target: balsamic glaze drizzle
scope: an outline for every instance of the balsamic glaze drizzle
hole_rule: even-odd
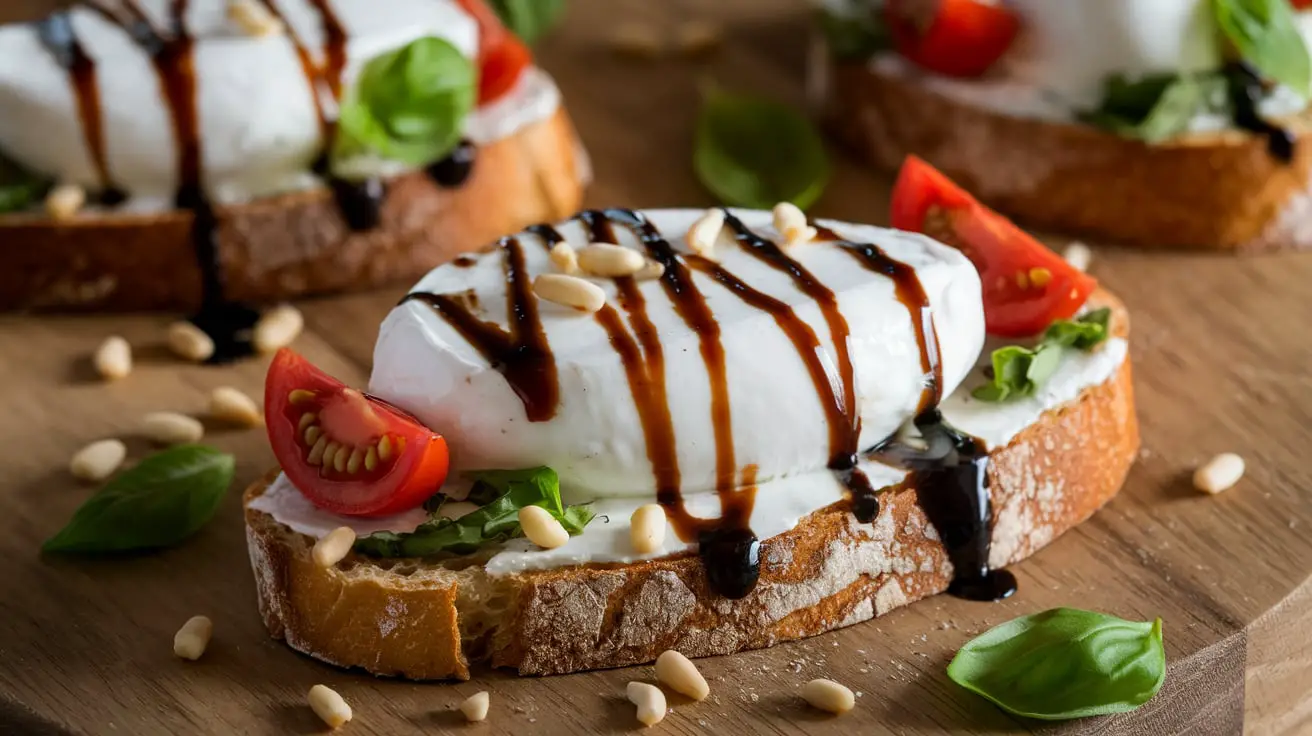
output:
[[[1284,164],[1293,160],[1295,136],[1289,129],[1270,123],[1259,115],[1259,105],[1266,93],[1260,73],[1252,64],[1246,61],[1239,61],[1227,65],[1227,81],[1236,125],[1243,129],[1266,136],[1269,154]]]

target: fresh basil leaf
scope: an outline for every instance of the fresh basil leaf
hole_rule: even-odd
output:
[[[1252,64],[1267,77],[1289,87],[1301,95],[1308,95],[1312,88],[1312,58],[1297,25],[1296,17],[1288,0],[1211,0],[1218,27],[1243,58]]]
[[[548,466],[521,470],[491,470],[471,472],[467,475],[475,481],[468,500],[480,505],[479,509],[455,520],[434,514],[411,533],[379,532],[358,539],[354,548],[359,552],[378,557],[420,557],[441,554],[470,554],[485,544],[522,536],[518,518],[519,509],[532,505],[538,505],[548,510],[571,535],[579,535],[596,514],[588,505],[565,506],[561,500],[558,475]]]
[[[233,456],[202,445],[182,445],[154,454],[112,480],[79,508],[65,527],[42,546],[45,552],[80,553],[120,552],[174,546],[195,533],[213,517],[233,479],[235,463]]]
[[[725,204],[767,209],[782,201],[788,201],[804,209],[813,203],[822,192],[829,176],[829,163],[820,134],[808,118],[790,107],[764,98],[711,91],[703,106],[696,126],[693,165],[701,183]]]
[[[1110,308],[1104,307],[1087,313],[1074,320],[1059,320],[1050,325],[1042,338],[1044,343],[1054,344],[1064,347],[1073,347],[1087,351],[1106,340],[1109,335]]]
[[[841,60],[865,60],[876,53],[892,48],[892,39],[876,7],[851,8],[849,13],[844,14],[834,13],[827,9],[821,9],[816,12],[817,22],[832,56]]]
[[[1055,372],[1060,364],[1062,351],[1062,346],[1052,343],[1042,343],[1031,355],[1025,377],[1027,392],[1032,394],[1037,387],[1047,381]]]
[[[1049,326],[1034,349],[1013,345],[996,348],[991,355],[992,381],[977,387],[971,392],[973,397],[982,401],[999,402],[1017,396],[1031,395],[1054,374],[1059,366],[1064,349],[1071,348],[1089,351],[1109,337],[1110,309],[1105,307],[1088,312],[1074,320],[1057,320]]]
[[[525,42],[531,45],[559,22],[565,8],[565,0],[490,0],[490,4],[504,24]]]
[[[1100,613],[1070,608],[1057,608],[1004,622],[967,643],[948,665],[947,673],[954,682],[984,697],[1010,713],[1033,718],[1059,720],[1132,711],[1151,699],[1164,683],[1166,669],[1161,618],[1148,622],[1135,622]]]
[[[26,210],[43,197],[48,189],[49,183],[22,168],[16,163],[0,155],[0,214]]]
[[[474,106],[477,81],[475,67],[459,50],[443,39],[431,36],[417,39],[403,47],[373,58],[364,65],[357,79],[344,96],[339,115],[338,139],[334,143],[334,159],[344,160],[365,150],[383,158],[418,166],[439,160],[456,146],[462,134],[464,121]]]
[[[1083,121],[1125,137],[1152,143],[1163,141],[1185,132],[1196,115],[1207,111],[1225,112],[1228,105],[1226,94],[1226,80],[1220,75],[1184,76],[1154,74],[1131,82],[1121,75],[1113,75],[1105,84],[1103,101],[1099,108],[1081,115]]]

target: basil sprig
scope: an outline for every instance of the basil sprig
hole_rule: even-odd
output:
[[[1100,613],[1070,608],[1058,608],[1004,622],[965,644],[948,666],[947,673],[954,682],[984,697],[1010,713],[1045,720],[1060,720],[1132,711],[1151,699],[1161,687],[1167,674],[1160,617],[1152,622],[1135,622]]]
[[[505,25],[526,43],[532,44],[558,23],[565,8],[565,0],[491,0],[490,4]]]
[[[32,174],[4,156],[0,156],[0,214],[25,210],[44,196],[49,186],[47,182]]]
[[[476,96],[477,73],[471,61],[445,39],[430,36],[417,39],[403,47],[373,58],[365,64],[356,81],[346,93],[340,109],[338,137],[334,144],[334,158],[340,160],[365,151],[387,159],[418,166],[439,160],[456,146],[462,134],[464,120],[473,108]]]
[[[571,535],[579,535],[595,515],[588,505],[565,506],[561,500],[558,475],[550,467],[518,470],[486,470],[467,474],[475,481],[468,500],[480,505],[479,509],[454,520],[440,516],[440,504],[429,519],[410,533],[378,532],[356,540],[355,549],[360,553],[378,557],[424,557],[442,553],[467,554],[474,552],[485,543],[502,541],[523,535],[518,520],[518,510],[531,505],[541,506],[551,513]]]
[[[817,22],[831,54],[839,60],[865,60],[876,53],[893,48],[891,36],[877,8],[860,6],[847,8],[844,13],[837,13],[825,7],[816,11]]]
[[[235,463],[233,456],[202,445],[182,445],[154,454],[112,480],[79,508],[65,527],[43,545],[43,551],[66,553],[99,553],[122,552],[173,546],[188,538],[212,519],[233,479]]]
[[[1221,74],[1186,75],[1160,74],[1129,81],[1122,75],[1113,75],[1105,81],[1103,100],[1098,109],[1079,114],[1083,121],[1126,137],[1156,143],[1185,132],[1196,115],[1206,112],[1228,113],[1227,82]]]
[[[1219,28],[1243,59],[1251,63],[1267,77],[1291,88],[1299,94],[1306,95],[1312,90],[1312,58],[1298,28],[1295,15],[1288,0],[1212,0],[1213,12]]]
[[[695,171],[701,183],[725,204],[754,208],[770,208],[783,200],[805,209],[821,195],[829,175],[829,162],[820,134],[808,118],[791,107],[761,97],[712,91],[707,96],[697,122],[693,162]]]
[[[1032,395],[1059,368],[1062,350],[1070,348],[1088,351],[1104,341],[1109,335],[1110,308],[1104,307],[1087,313],[1074,320],[1058,320],[1049,326],[1038,343],[1032,348],[1014,345],[1005,346],[994,350],[991,356],[992,381],[976,388],[971,393],[976,399],[997,403],[1013,397]]]

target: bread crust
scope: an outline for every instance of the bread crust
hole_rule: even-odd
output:
[[[470,178],[457,188],[441,188],[420,171],[389,179],[379,228],[354,233],[344,220],[330,190],[324,187],[217,208],[219,257],[229,299],[261,303],[307,295],[370,288],[399,281],[413,281],[438,264],[533,222],[558,220],[580,208],[587,163],[569,117],[562,106],[550,117],[526,126],[505,138],[480,146]],[[201,278],[189,233],[193,215],[181,210],[150,215],[86,213],[61,224],[39,215],[0,216],[0,309],[190,310],[200,306]]]
[[[1010,116],[944,96],[911,77],[882,72],[862,62],[826,61],[830,76],[824,96],[825,119],[837,136],[876,166],[894,171],[910,153],[920,156],[989,204],[1026,225],[1150,248],[1198,248],[1216,250],[1246,250],[1281,247],[1312,247],[1312,141],[1307,140],[1312,124],[1306,114],[1284,121],[1296,135],[1293,161],[1286,164],[1269,155],[1265,138],[1241,131],[1191,135],[1154,146],[1117,136],[1087,125],[1065,124]]]
[[[700,561],[694,553],[640,563],[574,566],[491,579],[477,563],[448,571],[413,560],[379,562],[352,555],[338,568],[318,568],[309,560],[313,539],[294,532],[248,505],[276,477],[274,472],[245,491],[247,534],[262,615],[270,634],[298,650],[334,664],[360,667],[372,673],[422,679],[468,678],[471,658],[515,669],[522,675],[556,674],[650,662],[668,648],[696,657],[760,648],[854,624],[948,589],[953,568],[934,528],[919,506],[914,488],[898,487],[881,493],[881,512],[870,525],[857,522],[843,501],[812,513],[792,530],[763,542],[761,576],[756,589],[743,600],[728,600],[710,592]],[[990,564],[1001,567],[1024,559],[1094,513],[1118,492],[1140,447],[1128,356],[1114,377],[1044,415],[1004,447],[992,450],[989,474],[994,520]],[[1094,299],[1114,306],[1116,332],[1124,336],[1129,328],[1122,305],[1101,291]]]

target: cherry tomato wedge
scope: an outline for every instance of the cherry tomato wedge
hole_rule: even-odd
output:
[[[1096,287],[1098,282],[1071,265],[1002,216],[981,204],[940,172],[918,157],[909,156],[903,165],[892,194],[891,225],[898,229],[924,233],[962,251],[975,265],[981,278],[987,332],[1008,338],[1038,334],[1054,321],[1072,317]]]
[[[512,89],[522,74],[532,63],[532,55],[528,47],[504,26],[494,11],[482,0],[458,0],[462,9],[473,17],[479,26],[479,56],[477,60],[479,68],[479,87],[478,104],[482,106],[495,101]]]
[[[885,19],[898,52],[912,62],[928,70],[949,76],[964,77],[978,77],[997,61],[1012,44],[1020,29],[1020,17],[1005,6],[976,0],[888,0],[885,10]]]
[[[1296,10],[1302,10],[1312,8],[1312,0],[1291,0],[1292,7]]]
[[[264,401],[268,435],[275,455],[287,477],[314,505],[335,513],[358,516],[380,516],[417,507],[439,490],[448,472],[448,450],[445,440],[403,410],[347,386],[327,375],[293,351],[284,347],[275,355],[267,375]]]

